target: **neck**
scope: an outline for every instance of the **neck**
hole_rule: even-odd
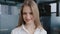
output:
[[[33,23],[28,23],[30,24],[26,24],[25,27],[28,28],[35,28],[35,24]]]

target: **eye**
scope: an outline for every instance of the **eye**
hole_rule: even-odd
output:
[[[23,12],[23,15],[28,14],[25,12]]]
[[[30,12],[31,15],[34,13]]]

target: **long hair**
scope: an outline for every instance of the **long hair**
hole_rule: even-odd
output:
[[[27,6],[25,5],[29,6],[33,14],[34,18],[35,18],[34,23],[37,29],[37,27],[43,28],[41,24],[39,16],[39,12],[37,4],[32,0],[25,0],[23,5],[22,5],[19,17],[18,27],[22,25],[22,24],[26,24],[23,19],[23,15],[22,17],[23,13],[22,15],[24,6]]]

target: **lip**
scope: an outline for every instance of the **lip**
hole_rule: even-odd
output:
[[[26,19],[26,21],[30,21],[30,19]]]

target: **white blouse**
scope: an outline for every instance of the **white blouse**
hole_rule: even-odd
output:
[[[16,28],[12,30],[11,34],[30,34],[30,33],[24,26],[23,24],[21,27]],[[35,34],[47,34],[46,30],[42,29],[41,31],[39,28],[37,28],[34,33]]]

